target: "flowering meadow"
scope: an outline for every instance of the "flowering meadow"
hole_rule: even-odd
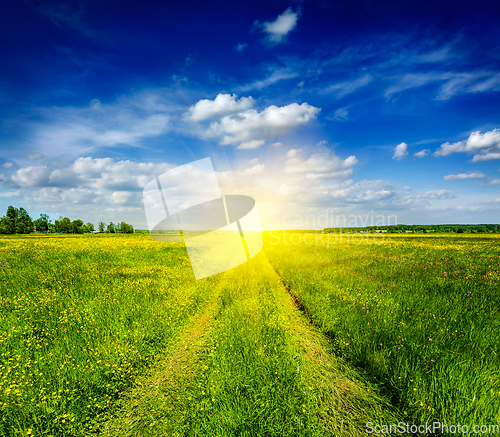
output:
[[[294,295],[311,320],[329,339],[334,348],[334,353],[376,385],[380,393],[398,408],[403,418],[411,423],[422,423],[436,421],[452,424],[500,424],[500,239],[499,235],[429,235],[421,234],[368,237],[362,235],[349,239],[330,236],[330,244],[326,235],[319,239],[314,234],[296,244],[292,243],[293,235],[280,233],[271,237],[265,251],[290,293]]]
[[[344,239],[302,233],[299,238],[282,232],[266,234],[262,252],[245,264],[221,274],[196,281],[183,243],[154,241],[148,234],[25,235],[0,237],[0,436],[268,436],[365,436],[365,424],[442,422],[468,424],[496,424],[500,422],[500,317],[500,238],[496,235],[385,235],[373,240],[364,237]]]
[[[39,236],[5,237],[0,238],[0,435],[88,435],[98,428],[103,414],[122,392],[133,383],[137,375],[153,361],[156,353],[165,348],[198,310],[204,306],[218,278],[214,277],[202,282],[194,282],[185,249],[180,243],[171,243],[167,247],[158,244],[147,235],[87,235],[69,236],[45,235]]]

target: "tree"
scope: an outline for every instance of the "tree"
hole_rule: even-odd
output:
[[[107,227],[106,232],[109,233],[115,233],[115,224],[114,226],[113,221],[112,223],[111,221]]]
[[[0,234],[8,234],[9,232],[9,228],[7,219],[5,216],[0,219]]]
[[[33,222],[34,226],[35,226],[37,231],[40,232],[48,232],[49,230],[49,226],[51,223],[49,216],[46,214],[40,214],[40,217]]]
[[[104,222],[100,221],[98,224],[98,228],[99,232],[104,232],[106,225]]]
[[[0,219],[0,233],[7,234],[21,233],[21,234],[33,232],[33,223],[31,218],[27,212],[24,208],[15,208],[14,206],[10,205],[7,209],[6,215]]]
[[[134,231],[133,226],[122,221],[117,227],[117,232],[124,233],[133,233]]]
[[[10,234],[14,234],[16,230],[16,226],[18,218],[18,212],[17,208],[16,208],[11,205],[7,208],[6,217],[6,225],[7,233]]]
[[[92,232],[94,231],[94,227],[93,223],[89,222],[87,223],[85,224],[87,225],[85,225],[88,231],[88,232]]]
[[[81,234],[83,233],[83,229],[82,228],[84,224],[83,220],[77,219],[71,223],[71,232],[77,234]]]
[[[72,230],[71,222],[69,218],[67,217],[59,217],[59,219],[55,221],[55,232],[62,233],[70,233]]]
[[[16,225],[16,233],[20,233],[22,234],[27,233],[31,233],[32,232],[34,227],[33,224],[32,220],[28,213],[25,209],[21,207],[18,211],[18,217]]]

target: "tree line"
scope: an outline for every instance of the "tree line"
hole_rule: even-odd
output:
[[[376,232],[399,233],[483,233],[500,233],[500,225],[496,224],[454,224],[432,225],[408,225],[400,224],[398,225],[376,226],[337,228],[325,228],[323,232],[327,233],[336,232],[364,232]]]
[[[92,222],[85,223],[81,219],[71,220],[67,217],[61,217],[53,222],[47,214],[40,214],[39,218],[33,220],[24,208],[17,208],[11,205],[7,208],[7,212],[0,220],[0,234],[28,234],[33,232],[52,233],[80,234],[96,232]],[[133,233],[134,229],[132,225],[124,222],[114,224],[112,221],[108,225],[102,221],[98,223],[97,232],[116,233]]]

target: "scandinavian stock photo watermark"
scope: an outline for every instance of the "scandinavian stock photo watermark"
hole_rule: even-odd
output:
[[[324,214],[316,215],[283,215],[280,220],[277,212],[273,211],[270,215],[274,226],[281,230],[271,232],[269,244],[274,245],[282,244],[287,245],[298,245],[303,244],[310,245],[319,244],[328,247],[340,244],[369,245],[383,243],[385,230],[376,228],[398,225],[397,216],[393,215],[384,216],[371,214],[357,215],[332,214],[332,210],[327,209]],[[324,228],[320,230],[307,231],[303,230],[290,230],[295,228],[313,229]]]

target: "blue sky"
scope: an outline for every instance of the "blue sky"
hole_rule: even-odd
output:
[[[373,2],[369,1],[307,2],[184,2],[177,4],[157,2],[27,1],[4,5],[0,20],[2,70],[0,84],[0,211],[5,211],[8,205],[23,206],[35,217],[43,211],[55,219],[60,215],[91,221],[126,221],[145,229],[145,216],[141,202],[142,190],[148,181],[169,169],[210,155],[223,193],[246,193],[256,198],[264,227],[271,227],[286,214],[296,218],[296,227],[319,227],[304,217],[337,216],[396,216],[399,223],[498,223],[500,205],[500,29],[496,21],[500,8],[492,2]]]

